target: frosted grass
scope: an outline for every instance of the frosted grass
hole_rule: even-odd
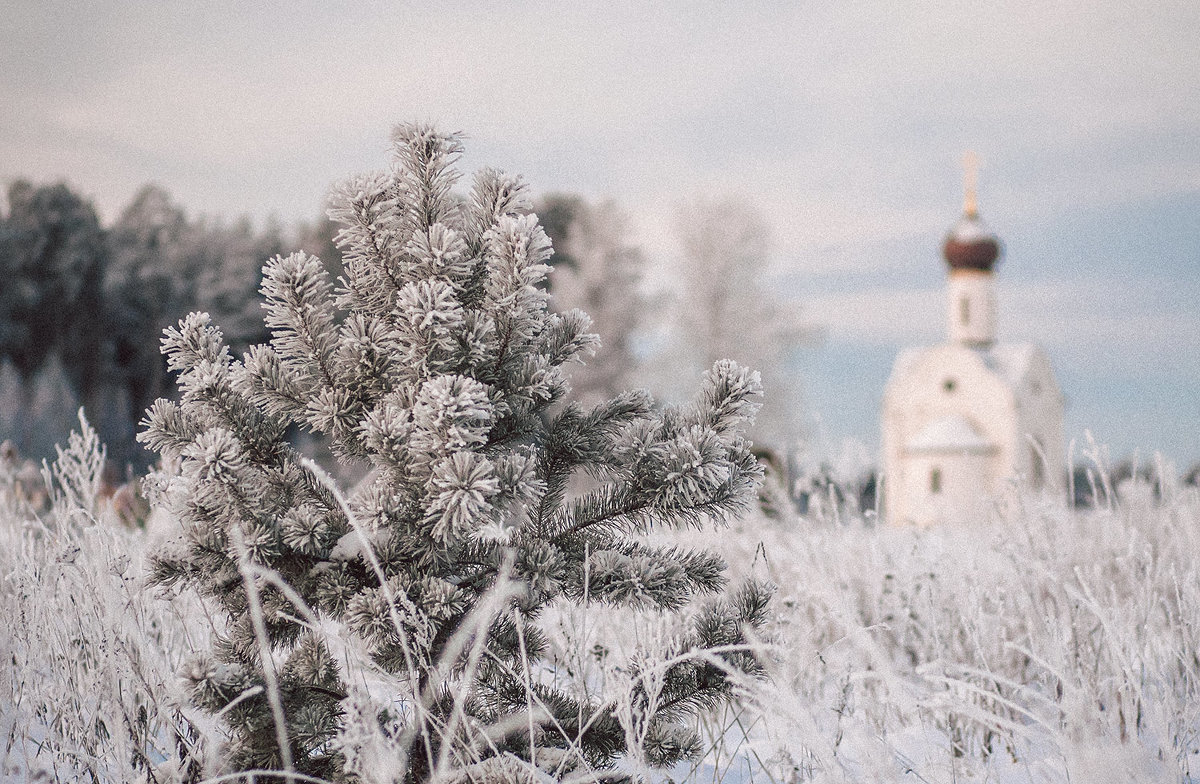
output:
[[[1200,496],[1196,488],[1170,489],[1159,503],[1143,488],[1129,487],[1126,498],[1095,510],[1068,510],[1063,503],[1014,491],[974,526],[922,530],[873,527],[860,517],[790,521],[744,519],[732,532],[707,533],[709,547],[725,554],[734,572],[754,571],[779,585],[776,624],[767,646],[775,665],[770,680],[746,686],[738,705],[709,722],[710,757],[687,776],[688,781],[864,781],[1026,782],[1193,781],[1200,771]]]
[[[772,628],[759,645],[771,668],[767,679],[740,681],[736,703],[704,717],[705,758],[668,773],[677,782],[1021,782],[1196,781],[1200,760],[1200,493],[1163,482],[1161,499],[1142,487],[1104,488],[1102,509],[1072,510],[1053,500],[1013,491],[977,526],[923,530],[885,528],[846,510],[808,518],[747,517],[728,529],[681,534],[724,554],[735,577],[755,573],[779,585]],[[0,781],[197,781],[216,774],[222,728],[188,707],[179,674],[193,650],[204,650],[213,623],[187,594],[168,601],[146,591],[142,570],[149,534],[122,526],[95,493],[99,446],[86,426],[47,474],[54,507],[38,516],[0,480],[0,741]],[[552,666],[528,673],[531,679],[575,678],[616,703],[628,734],[638,733],[638,715],[619,699],[630,691],[630,671],[620,663],[665,648],[680,626],[671,615],[606,611],[560,608],[549,630],[557,654]],[[378,705],[365,677],[344,706],[354,717],[344,738],[365,768],[386,748],[373,714]],[[632,755],[623,770],[662,781]],[[345,644],[340,657],[364,656],[355,644]]]
[[[26,503],[10,477],[0,477],[0,675],[0,782],[67,781],[109,782],[178,780],[205,758],[205,740],[212,733],[203,716],[188,711],[177,672],[191,650],[206,641],[208,625],[198,604],[184,597],[168,603],[145,589],[143,556],[147,537],[145,531],[126,528],[97,493],[103,454],[90,427],[82,421],[82,434],[74,434],[54,465],[43,470],[54,503],[51,510],[37,513]]]

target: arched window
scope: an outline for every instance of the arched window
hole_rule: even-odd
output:
[[[935,467],[930,470],[929,480],[930,494],[939,494],[942,489],[942,473],[940,468]]]

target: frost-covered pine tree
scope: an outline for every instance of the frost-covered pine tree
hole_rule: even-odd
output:
[[[300,252],[267,262],[262,290],[272,339],[234,360],[207,314],[194,313],[166,332],[163,349],[179,378],[181,402],[156,401],[141,439],[181,469],[157,476],[160,496],[181,522],[181,537],[155,558],[154,580],[193,587],[224,611],[218,644],[188,671],[197,704],[225,721],[232,737],[226,757],[234,770],[290,770],[332,780],[363,780],[363,750],[345,726],[363,706],[347,695],[346,675],[326,634],[355,641],[372,660],[372,696],[388,690],[391,705],[373,720],[397,763],[388,780],[421,781],[453,769],[465,780],[500,781],[530,761],[552,776],[609,769],[629,747],[611,703],[587,697],[563,672],[549,677],[540,617],[552,602],[597,603],[674,610],[709,595],[651,694],[628,695],[644,730],[638,758],[668,765],[698,750],[687,719],[729,693],[731,673],[756,669],[754,654],[738,647],[764,618],[767,590],[751,582],[722,597],[724,565],[711,554],[648,546],[638,536],[653,524],[685,525],[728,514],[750,501],[760,471],[740,433],[756,408],[757,376],[727,361],[715,364],[691,405],[657,411],[644,393],[628,393],[589,409],[568,403],[564,367],[594,345],[584,313],[551,314],[539,287],[551,250],[519,180],[485,169],[466,199],[454,194],[459,138],[416,125],[396,130],[392,170],[354,180],[340,190],[332,210],[346,272],[334,290],[319,259]],[[367,464],[371,474],[348,498],[284,439],[292,424],[325,435],[338,458]],[[567,483],[579,471],[592,475],[591,491],[572,497]]]

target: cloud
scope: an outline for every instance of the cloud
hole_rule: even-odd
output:
[[[525,175],[537,192],[564,190],[613,199],[626,210],[659,282],[669,282],[678,252],[672,228],[675,205],[693,197],[739,194],[758,207],[775,231],[771,270],[835,345],[868,346],[884,357],[895,344],[939,341],[944,333],[938,247],[960,204],[959,157],[968,146],[982,155],[981,209],[1020,255],[1001,268],[1001,329],[1015,338],[1041,338],[1068,369],[1093,364],[1194,380],[1200,373],[1178,336],[1200,333],[1191,239],[1153,228],[1156,205],[1184,193],[1171,215],[1188,222],[1200,184],[1200,46],[1200,5],[1191,0],[1133,4],[1004,0],[986,4],[920,0],[899,5],[860,1],[808,4],[690,2],[577,4],[505,3],[416,4],[299,2],[285,6],[214,1],[210,3],[140,2],[109,4],[17,3],[0,30],[0,178],[66,179],[94,198],[111,219],[145,181],[158,180],[192,211],[310,219],[318,210],[328,185],[348,174],[385,165],[389,127],[399,120],[429,120],[468,134],[467,169],[491,164]],[[1068,232],[1062,216],[1090,211],[1135,240],[1101,247]]]
[[[329,181],[351,171],[379,165],[391,122],[428,118],[470,132],[479,159],[524,171],[540,187],[611,195],[646,208],[699,191],[732,190],[762,194],[785,249],[801,251],[857,233],[883,238],[911,220],[928,227],[956,197],[956,155],[967,144],[977,145],[992,164],[985,189],[1001,209],[1030,202],[1030,193],[1072,200],[1124,197],[1134,181],[1142,191],[1200,183],[1194,151],[1137,145],[1200,128],[1200,105],[1193,101],[1200,58],[1185,31],[1198,29],[1195,4],[1158,5],[1153,12],[1064,4],[1048,7],[1013,1],[980,7],[923,2],[894,8],[868,2],[782,9],[773,4],[607,4],[603,7],[469,4],[448,10],[420,7],[298,5],[286,12],[222,2],[191,10],[175,4],[128,4],[66,15],[52,6],[22,8],[0,43],[0,93],[21,122],[0,132],[4,160],[29,161],[67,175],[80,168],[102,193],[106,179],[146,161],[190,160],[176,171],[209,211],[229,205],[297,217],[310,211]],[[254,173],[250,178],[208,179],[219,169]],[[263,189],[243,196],[246,179]]]
[[[813,322],[823,326],[830,341],[884,345],[916,345],[937,342],[944,337],[944,296],[941,290],[901,290],[869,289],[863,291],[826,295],[816,295],[802,302],[805,312]]]
[[[1189,346],[1200,333],[1200,311],[1194,306],[1200,294],[1198,285],[1151,277],[1121,279],[1110,277],[1065,281],[997,282],[999,340],[1010,342],[1036,342],[1043,345],[1058,364],[1101,369],[1111,375],[1128,377],[1185,374],[1200,377],[1200,357]],[[878,288],[835,294],[817,294],[803,300],[802,308],[811,321],[824,327],[830,342],[879,346],[928,345],[946,340],[945,289],[895,290]]]
[[[1001,325],[1015,339],[1036,340],[1046,345],[1051,354],[1080,367],[1099,368],[1111,376],[1186,375],[1200,378],[1200,356],[1189,346],[1200,333],[1200,311],[1196,306],[1200,288],[1194,281],[1178,281],[1152,277],[1095,277],[1069,281],[1024,283],[1002,288]]]

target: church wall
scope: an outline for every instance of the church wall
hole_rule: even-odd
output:
[[[982,437],[997,447],[991,455],[968,461],[973,467],[971,476],[983,477],[972,481],[975,494],[984,495],[997,489],[1012,472],[1016,458],[1017,406],[1013,393],[982,361],[974,350],[959,345],[944,345],[925,350],[892,376],[885,391],[883,425],[884,467],[884,513],[888,520],[899,520],[912,517],[921,497],[914,489],[924,486],[929,469],[904,453],[904,447],[929,423],[957,413],[967,419]],[[961,455],[945,457],[957,465]],[[947,389],[947,382],[953,382],[953,389]]]
[[[957,453],[935,453],[910,455],[905,464],[903,495],[907,503],[901,511],[902,516],[892,522],[915,524],[925,526],[948,523],[959,524],[971,524],[981,521],[986,513],[987,494],[980,491],[979,477],[990,474],[993,455],[986,453],[961,452]]]
[[[1016,463],[1016,472],[1033,488],[1054,491],[1064,488],[1066,466],[1063,421],[1064,414],[1062,394],[1055,380],[1049,358],[1039,349],[1032,359],[1030,366],[1017,391],[1019,420],[1018,429],[1020,459]],[[1035,465],[1035,456],[1030,437],[1040,445],[1044,463],[1040,468]]]

